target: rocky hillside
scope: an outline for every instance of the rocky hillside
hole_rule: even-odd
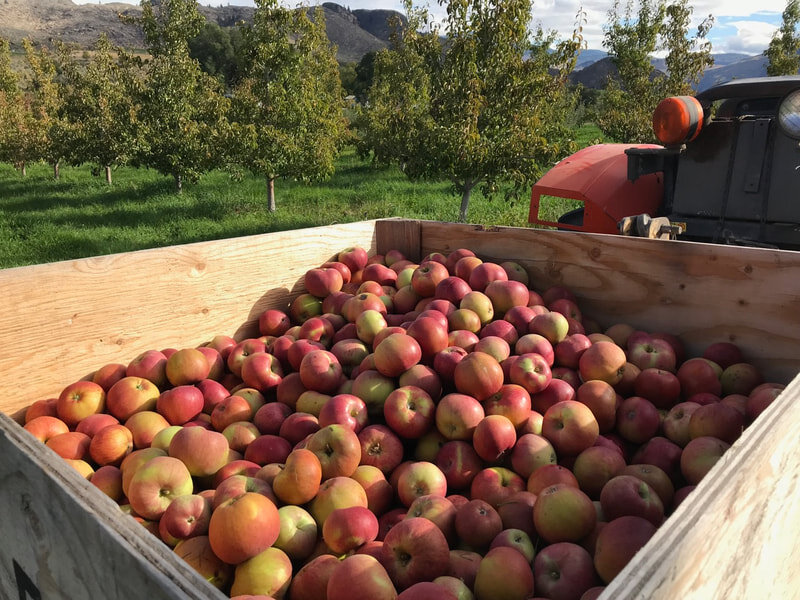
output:
[[[138,5],[123,3],[75,5],[71,0],[0,0],[0,37],[8,39],[16,48],[26,36],[42,44],[56,38],[88,49],[104,31],[114,43],[130,48],[141,48],[144,43],[139,28],[120,22],[118,14],[139,14]],[[358,61],[367,52],[388,46],[390,28],[388,22],[392,16],[404,17],[395,11],[381,10],[362,10],[350,11],[336,3],[324,3],[323,8],[326,19],[326,27],[329,39],[337,46],[339,61],[344,62]],[[209,7],[200,5],[200,10],[210,22],[215,22],[221,26],[232,26],[239,22],[252,20],[253,8],[236,6]]]

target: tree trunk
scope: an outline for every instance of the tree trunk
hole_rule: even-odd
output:
[[[274,176],[268,176],[267,181],[268,204],[268,208],[269,212],[275,212],[276,210],[275,198],[274,189],[274,182],[275,180]]]
[[[467,214],[471,193],[473,186],[472,184],[465,184],[462,193],[462,197],[459,214],[459,223],[466,223],[467,219]]]
[[[108,164],[105,168],[106,181],[109,186],[112,182],[111,168]]]
[[[21,162],[19,167],[20,169],[21,174],[24,178],[27,174],[26,165],[25,161]]]
[[[55,180],[59,180],[60,174],[60,162],[57,160],[52,163],[53,169],[53,175]]]
[[[177,193],[180,194],[182,193],[182,177],[181,175],[176,173],[174,175],[176,190]]]

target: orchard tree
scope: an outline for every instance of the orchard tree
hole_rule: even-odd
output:
[[[712,65],[711,44],[705,39],[714,21],[710,15],[702,21],[694,35],[689,33],[692,10],[685,0],[678,0],[668,3],[663,0],[640,0],[637,12],[633,0],[628,0],[623,11],[617,0],[609,12],[609,21],[605,28],[604,46],[610,54],[619,73],[619,81],[610,80],[599,100],[597,122],[601,129],[614,140],[625,142],[644,142],[653,140],[651,121],[653,110],[665,96],[689,94],[706,68]],[[659,51],[664,52],[667,74],[656,73],[651,62],[652,56]]]
[[[113,46],[104,34],[96,43],[90,60],[84,69],[66,54],[62,62],[63,94],[63,114],[69,125],[70,159],[75,164],[88,162],[104,168],[107,183],[111,183],[111,168],[128,162],[142,150],[137,98],[141,96],[140,60],[120,48]]]
[[[472,192],[477,186],[488,196],[495,194],[504,180],[515,184],[515,191],[528,186],[533,180],[574,147],[567,121],[575,100],[566,87],[566,77],[573,68],[581,45],[580,24],[570,40],[557,43],[553,35],[539,30],[532,36],[530,27],[532,3],[528,0],[439,0],[446,8],[445,41],[425,10],[416,8],[406,0],[407,27],[395,23],[390,49],[380,51],[375,57],[373,79],[361,128],[362,148],[373,152],[378,162],[399,164],[409,178],[447,178],[461,199],[458,220],[466,221]]]
[[[56,61],[46,48],[36,46],[27,38],[23,42],[28,68],[28,79],[26,83],[26,92],[27,98],[24,104],[25,109],[21,161],[25,163],[37,160],[43,160],[52,166],[54,178],[58,179],[60,162],[67,152],[65,144],[65,133],[68,125],[60,114],[62,99],[60,87],[56,79]]]
[[[312,20],[305,10],[294,10],[281,7],[276,0],[257,0],[252,26],[244,30],[246,64],[244,76],[234,90],[232,101],[232,118],[236,132],[233,138],[236,150],[232,162],[266,179],[269,211],[275,211],[274,181],[278,177],[306,181],[319,180],[330,175],[334,169],[334,162],[346,133],[346,124],[343,114],[342,90],[335,50],[326,36],[324,16],[321,8],[315,9]]]
[[[23,95],[19,87],[19,79],[17,73],[11,68],[11,57],[9,41],[0,38],[0,162],[9,163],[19,167],[24,176],[25,173],[25,164],[23,156],[23,144],[25,121],[25,111]]]
[[[789,0],[782,16],[782,24],[773,36],[767,49],[764,53],[768,60],[767,71],[768,76],[791,75],[797,75],[800,68],[800,34],[798,34],[798,24],[800,24],[800,0]]]
[[[204,20],[194,0],[143,0],[141,17],[124,18],[139,24],[143,30],[147,48],[153,58],[144,66],[146,72],[140,103],[141,134],[148,143],[141,155],[141,162],[174,179],[177,192],[181,192],[184,181],[196,182],[203,173],[220,165],[229,130],[226,118],[227,102],[220,84],[214,77],[202,71],[198,63],[189,54],[188,40],[196,36],[203,26]]]

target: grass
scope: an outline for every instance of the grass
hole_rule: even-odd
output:
[[[394,216],[445,221],[457,221],[459,200],[447,182],[410,182],[397,167],[376,167],[359,159],[351,148],[339,157],[335,174],[327,181],[311,186],[288,181],[276,181],[276,213],[266,211],[266,182],[251,175],[236,183],[223,171],[210,172],[195,185],[186,184],[181,195],[174,194],[173,181],[151,170],[123,167],[114,171],[114,183],[108,187],[103,177],[92,176],[89,167],[62,167],[60,180],[54,180],[48,165],[31,165],[25,178],[8,165],[0,165],[0,268],[4,268],[229,237]],[[517,200],[487,199],[477,190],[472,195],[468,216],[469,222],[498,225],[527,226],[529,199],[527,193]],[[582,146],[600,135],[591,126],[579,129],[578,141]],[[553,219],[567,208],[555,205]]]

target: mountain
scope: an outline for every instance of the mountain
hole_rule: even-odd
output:
[[[735,79],[766,76],[766,58],[762,55],[753,56],[737,53],[722,53],[713,55],[714,61],[714,66],[706,70],[696,86],[696,91],[702,91],[715,85]],[[590,61],[596,54],[589,55],[583,63],[584,67],[576,69],[569,78],[572,83],[581,83],[585,88],[596,89],[602,88],[609,77],[616,77],[617,71],[612,59],[602,52],[603,56],[596,60]],[[662,73],[666,71],[666,65],[663,58],[654,58],[651,62],[654,68],[654,73]],[[588,52],[595,53],[600,51],[584,50],[581,55]]]
[[[113,43],[129,48],[143,48],[144,41],[140,30],[135,26],[121,23],[118,14],[135,15],[141,14],[138,5],[122,3],[76,5],[70,0],[0,0],[0,37],[8,39],[14,47],[19,47],[23,38],[28,37],[39,43],[46,43],[53,38],[85,48],[89,47],[105,32]],[[388,46],[390,29],[389,20],[393,17],[399,18],[404,25],[407,21],[399,12],[388,10],[349,10],[330,1],[322,5],[326,20],[326,29],[329,39],[337,48],[337,57],[340,62],[356,62],[369,51],[376,51]],[[253,7],[231,6],[212,7],[199,5],[199,11],[210,21],[227,28],[243,21],[251,21],[254,11]]]

